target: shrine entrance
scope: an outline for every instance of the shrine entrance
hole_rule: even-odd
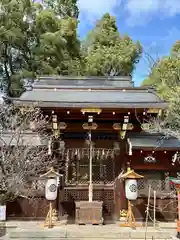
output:
[[[75,201],[88,201],[88,192],[89,182],[90,166],[89,162],[90,154],[92,155],[92,173],[93,195],[93,200],[99,201],[103,201],[103,216],[105,221],[117,220],[116,206],[115,195],[115,181],[120,171],[120,148],[102,148],[92,147],[91,154],[90,150],[87,146],[86,148],[67,148],[66,150],[65,173],[64,171],[65,178],[64,187],[62,191],[59,204],[59,208],[61,211],[61,215],[67,215],[69,222],[73,222],[75,218]]]

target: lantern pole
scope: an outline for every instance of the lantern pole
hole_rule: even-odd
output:
[[[53,218],[52,213],[52,201],[50,201],[49,212],[49,223],[48,228],[52,228],[53,227],[52,224],[52,216]]]
[[[91,135],[91,131],[90,129],[89,136],[90,145],[89,148],[90,146],[89,151],[90,149],[89,158],[89,202],[92,202],[93,200],[93,192],[92,177],[92,150]]]
[[[180,185],[179,185],[177,190],[178,198],[178,216],[177,229],[177,238],[179,238],[180,240]]]
[[[89,189],[88,194],[89,198],[89,202],[92,202],[93,200],[93,190],[92,173],[92,165],[93,155],[92,150],[93,152],[92,141],[92,130],[95,130],[98,126],[97,124],[93,122],[93,116],[88,116],[88,123],[84,123],[82,127],[84,127],[82,128],[88,130],[89,149],[88,148],[89,152]]]

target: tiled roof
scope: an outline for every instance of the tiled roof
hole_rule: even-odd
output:
[[[102,89],[117,88],[131,88],[135,85],[134,84],[132,80],[131,77],[65,77],[67,76],[60,77],[56,76],[52,77],[40,77],[35,83],[33,87],[36,88],[45,88],[43,89],[52,88],[85,88],[83,89],[90,88],[98,88]]]
[[[180,149],[180,142],[178,139],[171,137],[168,138],[162,135],[155,134],[139,133],[130,133],[129,136],[130,141],[133,149],[143,149],[147,148],[156,150],[161,149]]]
[[[149,102],[153,102],[155,103],[160,101],[159,97],[151,92],[138,90],[134,90],[118,91],[112,90],[114,91],[100,90],[89,91],[87,90],[58,90],[54,91],[50,90],[36,90],[32,91],[28,91],[23,94],[20,98],[20,100],[31,101],[39,101],[60,102],[85,102],[89,103],[93,102],[98,103],[106,102],[113,103],[122,103]]]
[[[87,107],[120,108],[164,108],[168,105],[163,101],[162,101],[152,89],[137,87],[137,88],[133,86],[133,83],[130,77],[74,77],[76,78],[68,77],[42,77],[33,84],[32,88],[29,88],[29,90],[22,94],[20,98],[13,101],[17,104],[32,104],[32,102],[36,102],[40,107],[78,107],[76,108]]]

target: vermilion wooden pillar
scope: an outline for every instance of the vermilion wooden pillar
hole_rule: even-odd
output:
[[[177,238],[180,238],[180,185],[179,183],[177,187],[177,184],[176,186],[178,197],[178,214],[177,229]]]
[[[180,179],[172,178],[169,180],[175,185],[178,197],[178,213],[177,228],[177,238],[179,238],[180,240]]]

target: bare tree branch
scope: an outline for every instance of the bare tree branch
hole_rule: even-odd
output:
[[[59,168],[59,164],[63,165],[57,161],[56,157],[48,155],[48,141],[54,137],[51,128],[51,118],[43,115],[43,113],[37,108],[33,106],[29,107],[17,107],[13,105],[4,105],[0,105],[0,183],[0,203],[8,201],[20,196],[28,197],[32,195],[36,187],[34,189],[34,178],[39,182],[38,177],[41,173],[46,171],[50,167]]]

